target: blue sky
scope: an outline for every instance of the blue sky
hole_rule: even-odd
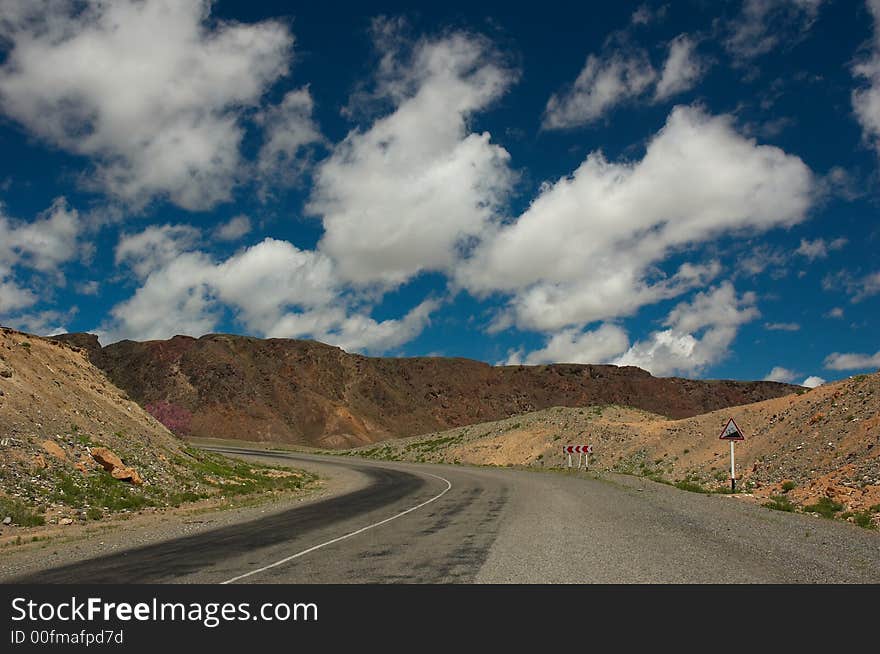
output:
[[[569,4],[543,3],[540,14],[503,3],[440,3],[418,11],[397,3],[360,3],[347,10],[328,3],[127,1],[96,2],[0,0],[0,323],[40,334],[91,330],[105,343],[220,332],[319,340],[367,354],[464,356],[496,363],[582,362],[640,366],[658,375],[790,381],[809,385],[879,368],[880,228],[877,211],[880,140],[880,3],[825,0]]]

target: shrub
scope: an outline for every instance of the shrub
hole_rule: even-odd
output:
[[[710,492],[698,483],[690,480],[686,479],[674,483],[674,487],[690,492],[703,493],[705,494]]]
[[[829,518],[833,518],[836,513],[842,511],[843,506],[827,497],[822,497],[814,505],[805,505],[802,509],[806,512],[818,513],[824,517]]]
[[[856,524],[860,527],[870,529],[874,528],[874,526],[870,512],[856,512],[853,517]]]
[[[40,526],[45,524],[43,516],[33,511],[22,502],[16,499],[10,498],[0,497],[0,520],[6,517],[11,517],[14,524],[25,527],[34,526]]]
[[[143,408],[167,428],[176,434],[185,434],[189,433],[192,419],[192,413],[184,407],[172,404],[166,401],[161,401],[148,404]]]
[[[53,491],[50,496],[49,500],[77,508],[87,504],[99,511],[101,506],[109,511],[136,510],[148,505],[155,505],[157,501],[144,495],[145,491],[115,479],[107,471],[99,470],[85,476],[73,475],[61,471],[57,472]]]
[[[796,488],[796,483],[790,480],[789,480],[782,483],[782,491],[786,493]]]
[[[852,512],[848,511],[838,516],[845,521],[852,517],[854,523],[862,528],[873,529],[874,527],[870,511]]]
[[[764,503],[764,506],[773,510],[788,512],[792,512],[796,509],[789,499],[789,498],[783,495],[775,495],[771,497],[769,502]]]

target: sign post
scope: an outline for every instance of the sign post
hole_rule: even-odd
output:
[[[731,489],[732,493],[736,492],[735,457],[734,445],[735,441],[741,441],[746,439],[743,434],[731,416],[719,438],[722,440],[728,440],[730,443],[730,469]]]
[[[592,445],[566,445],[562,447],[564,455],[567,455],[568,463],[568,468],[572,467],[572,453],[578,453],[579,457],[578,462],[578,469],[580,469],[583,462],[585,469],[588,468],[589,462],[589,455],[592,451]]]

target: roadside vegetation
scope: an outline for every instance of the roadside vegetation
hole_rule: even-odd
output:
[[[796,512],[796,507],[786,495],[773,495],[768,502],[764,503],[764,506],[770,509],[785,512]]]
[[[11,518],[11,523],[22,526],[39,526],[44,524],[44,519],[40,512],[33,510],[24,503],[17,499],[5,497],[0,497],[0,512],[1,520],[7,517]]]
[[[397,460],[403,460],[419,462],[426,462],[428,455],[436,453],[445,448],[461,442],[465,435],[454,435],[425,440],[415,440],[400,446],[383,445],[365,450],[349,450],[345,454],[388,461]]]
[[[167,458],[175,474],[163,479],[147,479],[143,485],[134,485],[114,478],[99,466],[84,472],[63,464],[49,466],[18,482],[16,489],[19,497],[0,496],[0,521],[9,516],[10,524],[23,527],[45,525],[44,515],[49,507],[83,521],[96,520],[113,513],[130,513],[149,507],[178,507],[183,504],[217,497],[226,500],[237,497],[261,495],[303,490],[317,479],[310,473],[237,460],[195,448],[188,447]],[[76,440],[83,445],[92,445],[91,440],[79,434]]]

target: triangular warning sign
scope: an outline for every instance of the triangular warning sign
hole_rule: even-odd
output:
[[[739,441],[745,439],[743,434],[732,418],[730,418],[726,426],[719,437],[721,440],[734,440]]]

